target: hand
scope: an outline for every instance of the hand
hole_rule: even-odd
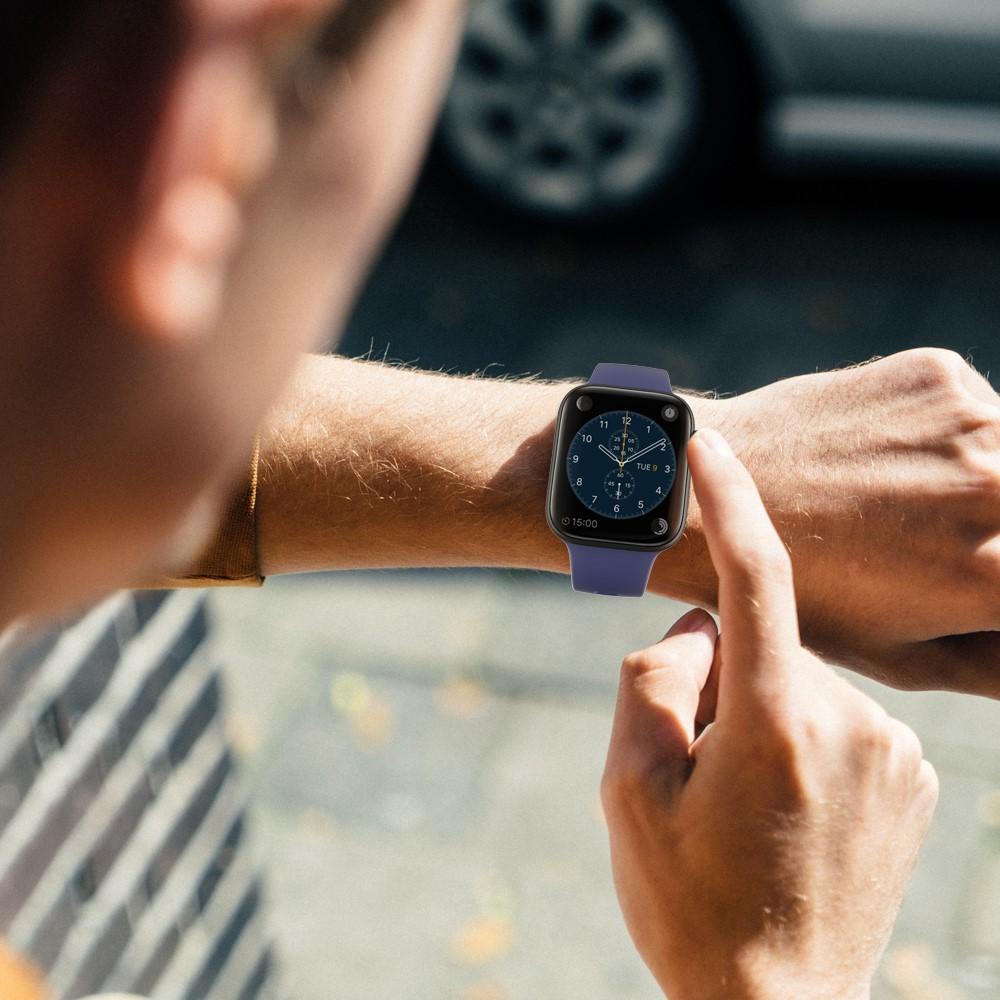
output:
[[[623,464],[626,464],[639,458],[657,448],[661,448],[662,449],[666,442],[666,438],[663,438],[658,441],[629,456],[625,460]]]
[[[852,369],[792,378],[730,400],[714,402],[705,421],[722,430],[753,475],[768,510],[793,559],[802,635],[808,645],[823,655],[897,687],[950,689],[1000,697],[1000,536],[1000,399],[987,382],[955,353],[920,348]],[[670,569],[665,563],[659,588],[695,603],[714,604],[713,589],[665,578]],[[713,574],[697,537],[698,514],[693,510],[692,533],[686,544],[699,581]]]
[[[636,946],[670,1000],[853,1000],[865,998],[936,802],[937,778],[913,733],[800,646],[790,561],[746,472],[717,433],[700,431],[691,443],[689,461],[712,559],[718,570],[723,637],[719,646],[712,618],[698,609],[683,617],[661,643],[625,659],[602,793],[610,834],[613,871],[622,910]]]
[[[619,457],[612,452],[604,445],[602,444],[597,447],[605,454],[621,467],[624,463],[620,461]]]

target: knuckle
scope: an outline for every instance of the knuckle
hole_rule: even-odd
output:
[[[901,363],[905,363],[918,386],[930,389],[946,389],[959,387],[966,376],[970,367],[967,361],[956,352],[943,348],[923,347],[902,353],[899,357]]]
[[[866,756],[888,753],[894,745],[895,735],[893,721],[881,706],[866,698],[852,709],[851,737],[854,747]]]
[[[879,705],[872,703],[869,707],[858,710],[852,736],[852,746],[857,766],[863,771],[874,769],[879,770],[888,767],[890,759],[900,760],[906,769],[916,768],[923,759],[923,748],[919,737],[911,727],[890,715]]]
[[[610,758],[601,777],[600,788],[600,793],[602,805],[606,813],[613,812],[619,808],[631,795],[636,783],[633,765],[619,753],[614,759]]]
[[[932,814],[937,805],[940,789],[939,777],[935,768],[928,760],[922,759],[920,763],[915,790],[915,795],[919,804],[928,815]]]
[[[605,769],[600,782],[600,800],[605,816],[613,815],[619,805],[621,790],[618,770],[610,765]]]
[[[906,760],[917,765],[923,758],[923,747],[920,738],[912,728],[899,720],[891,719],[890,731],[893,744]]]
[[[978,443],[962,442],[959,452],[959,463],[966,486],[974,493],[983,495],[994,501],[1000,493],[1000,464],[992,450],[983,449]]]
[[[650,788],[648,763],[639,753],[625,751],[616,755],[606,766],[600,782],[600,800],[606,817],[611,818],[623,812],[633,810],[641,803],[649,798]]]
[[[976,398],[969,397],[956,413],[957,432],[964,437],[981,438],[989,445],[995,445],[1000,438],[1000,410],[996,405],[992,405]]]
[[[647,650],[641,650],[627,654],[624,658],[620,670],[620,686],[625,687],[634,685],[639,678],[648,673],[652,666],[651,657]]]
[[[893,736],[887,727],[871,727],[857,730],[853,742],[855,753],[860,760],[863,769],[867,770],[888,756],[894,745]]]
[[[986,592],[993,592],[1000,582],[1000,540],[994,539],[989,542],[979,546],[973,554],[971,567],[973,575],[978,584],[989,590]],[[1000,487],[998,487],[998,495],[1000,495]]]

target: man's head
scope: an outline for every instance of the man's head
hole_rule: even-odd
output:
[[[0,107],[0,129],[6,141],[0,160],[0,406],[0,446],[7,474],[0,481],[0,615],[78,599],[181,559],[197,546],[247,455],[257,426],[303,351],[318,346],[339,330],[368,265],[412,182],[449,68],[463,4],[458,0],[90,0],[21,0],[20,33],[36,59],[7,67],[13,104]]]

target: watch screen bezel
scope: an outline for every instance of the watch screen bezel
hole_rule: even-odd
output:
[[[591,385],[582,385],[573,388],[562,401],[557,418],[546,500],[546,517],[551,530],[564,541],[576,544],[651,551],[660,551],[674,545],[681,537],[686,522],[690,484],[687,457],[687,444],[695,429],[693,412],[682,398],[674,394]],[[577,432],[595,416],[620,409],[631,410],[649,418],[662,428],[675,450],[677,467],[673,483],[666,501],[646,518],[612,519],[594,512],[575,495],[565,471],[568,450]],[[662,536],[634,530],[656,516],[667,520],[668,532]],[[669,423],[659,414],[667,403],[678,406],[679,418]],[[595,527],[575,528],[564,526],[562,520],[567,518],[597,523]],[[578,410],[576,402],[581,396],[591,397],[592,406],[584,411]]]

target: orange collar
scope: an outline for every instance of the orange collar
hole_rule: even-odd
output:
[[[46,1000],[51,996],[38,970],[27,961],[9,949],[4,942],[0,939],[0,996],[5,1000]]]

